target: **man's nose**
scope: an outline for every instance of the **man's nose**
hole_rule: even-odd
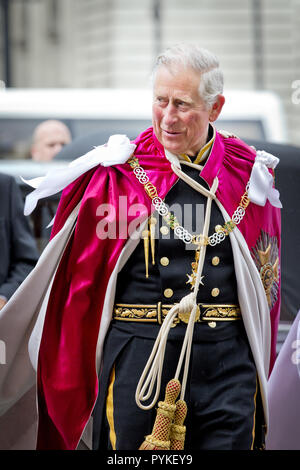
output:
[[[170,126],[177,122],[177,114],[176,107],[171,103],[169,103],[167,107],[164,110],[164,124]]]
[[[63,145],[61,143],[57,143],[53,146],[52,151],[52,153],[54,156],[59,153],[62,149]]]

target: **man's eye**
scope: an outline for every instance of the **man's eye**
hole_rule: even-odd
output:
[[[157,97],[156,100],[159,104],[163,104],[167,102],[166,98],[161,97]]]
[[[186,109],[188,107],[187,103],[179,101],[178,103],[177,101],[177,106],[181,109]]]

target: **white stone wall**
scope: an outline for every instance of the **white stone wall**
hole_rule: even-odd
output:
[[[192,0],[181,1],[163,0],[164,7],[163,36],[165,45],[180,41],[198,42],[204,47],[213,51],[219,56],[226,78],[225,84],[227,88],[252,89],[254,81],[252,31],[250,4],[250,0],[239,1],[231,0],[210,0],[197,2]]]
[[[264,50],[263,50],[265,85],[266,89],[276,92],[281,98],[284,108],[287,120],[290,140],[300,146],[300,104],[296,105],[292,102],[292,97],[293,91],[292,84],[296,79],[300,79],[300,0],[263,0],[263,21],[264,27],[263,44]]]

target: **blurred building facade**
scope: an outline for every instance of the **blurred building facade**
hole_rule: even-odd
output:
[[[300,146],[300,91],[297,95],[297,86],[300,90],[300,0],[202,0],[119,0],[9,0],[1,3],[9,5],[9,22],[10,86],[23,88],[66,87],[142,88],[147,85],[154,57],[162,48],[179,41],[196,42],[218,54],[225,76],[225,89],[251,90],[262,89],[274,91],[281,97],[287,119],[290,142]],[[0,80],[5,81],[5,61],[0,59]],[[3,60],[5,52],[5,38],[3,33],[0,40],[0,53]],[[4,19],[4,9],[2,9],[2,32]]]

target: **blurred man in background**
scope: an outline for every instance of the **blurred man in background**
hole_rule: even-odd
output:
[[[55,120],[48,120],[39,124],[36,128],[33,134],[32,144],[31,149],[31,155],[33,160],[43,162],[51,161],[60,151],[63,147],[65,145],[71,142],[72,139],[70,131],[66,125],[63,122]]]
[[[0,260],[0,311],[8,300],[30,272],[36,263],[38,258],[38,251],[27,220],[23,213],[23,202],[21,194],[17,185],[13,177],[4,174],[0,174]]]

